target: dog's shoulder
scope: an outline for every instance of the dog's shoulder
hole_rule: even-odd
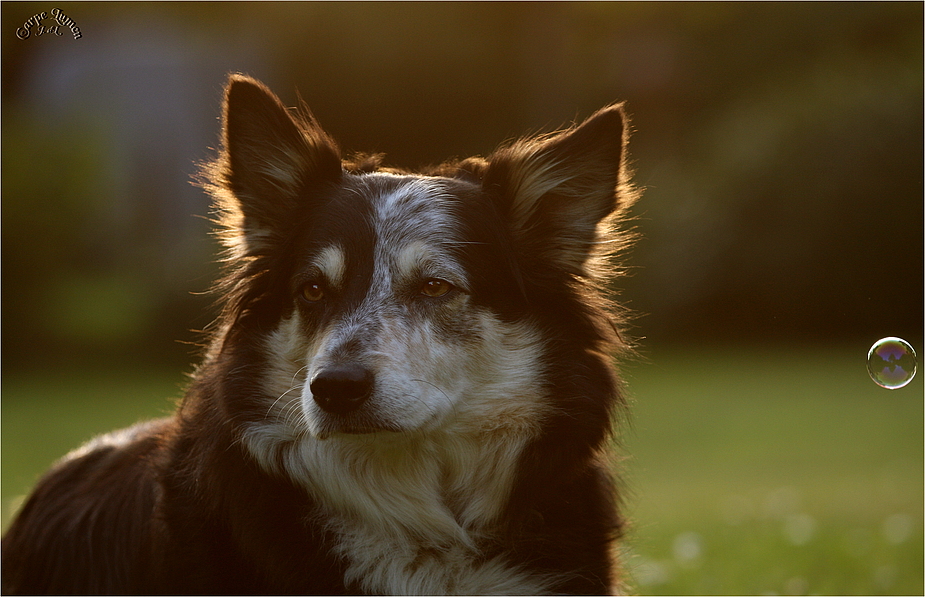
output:
[[[2,547],[4,593],[91,593],[132,592],[133,584],[149,557],[152,517],[158,498],[156,471],[161,433],[172,424],[169,418],[144,423],[99,437],[64,457],[41,480],[4,537]]]

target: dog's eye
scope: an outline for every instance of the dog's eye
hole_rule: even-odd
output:
[[[303,284],[300,290],[300,294],[303,299],[308,302],[317,302],[324,298],[325,293],[322,283],[318,281],[310,281]]]
[[[434,298],[444,296],[454,288],[452,284],[444,280],[436,278],[431,278],[424,282],[420,290],[423,295]]]

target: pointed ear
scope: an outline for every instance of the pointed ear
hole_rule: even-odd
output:
[[[299,115],[293,116],[269,89],[258,81],[243,75],[230,75],[225,91],[222,134],[223,147],[219,158],[207,174],[213,194],[221,195],[219,208],[223,211],[226,228],[237,228],[251,250],[260,244],[259,240],[273,238],[292,221],[295,212],[313,186],[326,182],[337,182],[342,175],[341,160],[337,146],[304,108]],[[229,215],[237,215],[234,222],[227,222]]]
[[[535,263],[549,263],[573,275],[584,276],[591,274],[590,259],[602,253],[598,245],[610,240],[611,220],[631,204],[636,197],[629,184],[624,152],[627,135],[626,120],[622,104],[615,104],[600,110],[578,126],[560,133],[518,141],[492,155],[483,180],[483,188],[494,195],[512,233],[517,252]]]

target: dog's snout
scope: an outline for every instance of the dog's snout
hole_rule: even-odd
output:
[[[373,373],[360,365],[351,364],[326,367],[318,372],[313,378],[310,384],[310,389],[314,400],[324,411],[335,414],[345,414],[357,409],[369,398],[373,388]]]

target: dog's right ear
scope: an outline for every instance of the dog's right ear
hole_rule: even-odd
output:
[[[337,182],[342,175],[341,159],[337,146],[304,108],[298,115],[293,116],[264,84],[244,75],[232,74],[227,82],[223,107],[222,150],[219,159],[206,173],[207,185],[219,201],[219,206],[228,244],[239,246],[243,239],[247,253],[261,252],[292,222],[296,211],[312,187],[328,182]]]

